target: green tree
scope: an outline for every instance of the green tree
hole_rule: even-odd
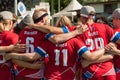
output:
[[[64,9],[72,0],[60,0],[60,10]],[[54,11],[57,12],[58,12],[58,0],[54,0]],[[83,3],[84,5],[83,0],[78,0],[79,3],[83,5]],[[53,0],[49,0],[50,5],[52,5],[51,2]]]

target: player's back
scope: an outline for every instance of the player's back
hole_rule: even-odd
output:
[[[45,33],[42,32],[33,28],[26,28],[24,29],[20,32],[20,38],[21,44],[26,44],[27,48],[26,49],[26,53],[29,53],[34,52],[35,48],[37,48],[38,45],[39,47],[40,43],[41,45],[45,38]],[[40,70],[38,69],[33,69],[35,70],[32,69],[20,67],[18,66],[19,73],[16,78],[18,78],[22,76],[23,77],[29,77],[28,80],[29,78],[36,79],[36,78],[39,79],[41,78],[40,74]],[[38,61],[40,61],[39,59]]]
[[[77,38],[81,38],[89,49],[89,50],[93,51],[98,50],[102,48],[104,48],[104,46],[108,44],[110,41],[110,40],[112,37],[114,33],[113,29],[109,27],[110,26],[103,24],[95,23],[89,26],[88,24],[89,30],[85,32],[86,33],[81,35]],[[93,75],[89,75],[91,76],[95,76],[93,77],[97,76],[101,76],[109,71],[113,66],[113,64],[111,60],[109,61],[108,61],[101,63],[93,64],[88,67],[85,69],[84,68],[84,73],[86,76],[89,71],[91,74],[95,74]]]
[[[72,39],[71,39],[67,41],[64,43],[58,44],[54,44],[46,40],[41,46],[41,48],[47,52],[48,53],[47,55],[49,58],[49,62],[46,63],[45,70],[45,76],[47,79],[60,80],[73,80],[75,77],[75,68],[76,60],[78,56],[77,51],[84,45],[81,40],[81,43],[80,40],[76,39],[78,38],[74,38]],[[69,74],[69,78],[68,76]]]
[[[26,44],[27,45],[27,49],[26,52],[33,52],[36,47],[38,46],[44,41],[45,37],[45,33],[42,32],[38,30],[31,28],[26,28],[22,30],[20,34],[20,40],[22,44]]]

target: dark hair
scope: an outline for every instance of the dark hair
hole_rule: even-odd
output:
[[[108,17],[102,16],[98,16],[100,17],[96,18],[95,22],[98,22],[96,21],[100,20],[105,24],[109,24],[109,22],[107,18]]]
[[[26,24],[22,21],[21,22],[17,24],[14,28],[14,32],[18,34],[22,31],[20,30],[24,30],[22,29],[24,28],[28,25]]]

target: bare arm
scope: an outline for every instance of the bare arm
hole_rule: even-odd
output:
[[[56,44],[57,43],[62,43],[72,38],[85,32],[88,28],[86,27],[78,27],[77,29],[71,32],[62,34],[56,34],[58,35],[54,34],[53,36],[47,39],[50,41]]]
[[[82,80],[82,69],[78,69],[75,74],[76,78],[76,80]]]
[[[93,61],[98,59],[105,53],[105,49],[103,47],[102,49],[92,52],[88,51],[83,54],[82,53],[82,58],[83,56],[86,60],[90,61]]]
[[[83,60],[82,63],[82,67],[84,68],[90,65],[91,64],[104,62],[109,60],[113,59],[113,55],[109,54],[106,54],[102,56],[98,59],[94,61]]]
[[[48,40],[56,44],[57,43],[62,43],[80,34],[77,32],[77,30],[70,32],[69,33],[61,34],[56,35],[56,34],[49,38]]]
[[[41,58],[40,55],[34,52],[32,53],[23,53],[25,54],[17,53],[11,53],[7,54],[4,56],[6,60],[15,59],[26,61],[34,61]]]
[[[16,64],[21,67],[33,69],[39,69],[44,65],[42,64],[44,63],[40,62],[31,63],[19,60],[14,59],[10,60],[15,64]]]
[[[24,51],[25,49],[25,44],[18,44],[16,45],[3,46],[0,46],[0,52],[5,52],[18,51]]]
[[[42,26],[34,24],[33,24],[28,25],[32,28],[38,29],[39,30],[45,33],[53,33],[57,34],[64,33],[62,29],[60,28],[62,27],[56,27],[45,25]]]
[[[0,52],[5,52],[12,51],[14,49],[14,45],[9,45],[11,46],[0,46]]]

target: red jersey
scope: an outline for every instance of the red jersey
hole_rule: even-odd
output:
[[[120,64],[117,63],[120,61],[120,56],[116,55],[115,55],[113,60],[114,62],[115,70],[117,74],[117,80],[119,80],[120,78]],[[120,32],[120,28],[115,28],[115,30],[114,28],[115,32]],[[117,48],[120,49],[120,44],[117,44]],[[119,73],[119,74],[118,75],[118,73]]]
[[[43,44],[43,42],[45,39],[45,33],[42,32],[38,30],[31,28],[32,29],[28,28],[23,29],[20,33],[20,39],[22,44],[26,44],[27,46],[26,53],[30,53],[35,51],[33,50],[38,47],[36,46],[39,46],[42,42]],[[21,77],[27,77],[36,79],[40,79],[41,78],[40,73],[42,71],[38,70],[35,70],[26,68],[18,67],[19,75],[18,73],[17,77],[23,76]]]
[[[11,70],[11,66],[7,64],[10,64],[11,63],[5,62],[5,60],[3,56],[5,53],[0,53],[0,77],[1,75],[0,80],[13,80],[12,77]],[[19,36],[16,34],[12,32],[8,31],[3,31],[0,35],[0,45],[3,46],[8,46],[12,44],[16,44],[18,42]]]
[[[99,50],[100,48],[104,48],[104,46],[108,44],[110,41],[114,33],[113,29],[108,26],[108,25],[96,23],[94,23],[90,26],[89,24],[88,26],[89,30],[85,32],[86,33],[79,36],[77,37],[80,38],[84,41],[84,42],[88,48],[88,49],[92,51]],[[113,68],[113,64],[111,60],[109,61],[103,62],[101,63],[93,64],[88,67],[85,69],[84,69],[83,73],[84,71],[83,75],[84,73],[84,78],[87,78],[85,77],[89,78],[102,76],[109,75],[109,72],[107,75],[107,71],[108,72]],[[113,72],[114,74],[114,69]]]
[[[79,54],[80,57],[84,52],[88,51],[88,50],[84,45],[84,43],[76,38],[72,38],[74,39],[71,39],[67,41],[64,43],[58,44],[54,44],[46,40],[39,48],[40,49],[44,51],[49,58],[49,60],[45,65],[45,77],[49,80],[49,79],[52,80],[74,80],[75,76],[75,68],[76,60]]]
[[[39,46],[45,39],[45,33],[42,32],[33,28],[32,29],[28,28],[23,29],[20,33],[19,38],[20,36],[20,40],[22,44],[26,44],[27,46],[26,53],[34,52],[34,49],[38,47],[36,46]]]

